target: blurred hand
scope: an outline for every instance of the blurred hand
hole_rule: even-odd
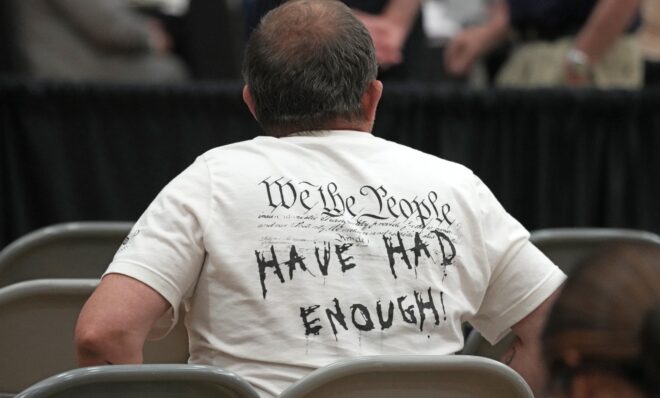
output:
[[[564,66],[564,76],[565,84],[569,87],[576,88],[587,87],[593,85],[593,80],[590,76],[583,74],[577,73],[572,65],[565,61]]]
[[[477,60],[482,56],[486,49],[488,31],[480,27],[476,27],[463,30],[450,41],[445,50],[444,57],[445,68],[447,73],[454,76],[464,76],[469,72]]]
[[[151,47],[157,53],[161,54],[169,52],[172,48],[172,41],[169,35],[166,31],[163,26],[159,21],[155,20],[150,20],[147,22],[147,26],[149,37],[149,42]]]
[[[355,12],[357,16],[370,32],[375,47],[377,60],[381,68],[385,69],[403,62],[403,47],[408,33],[406,28],[383,16],[377,15],[373,15],[358,11]]]

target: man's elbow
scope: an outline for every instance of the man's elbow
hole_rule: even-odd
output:
[[[113,330],[97,327],[93,325],[78,324],[76,327],[75,336],[76,355],[80,366],[92,366],[97,365],[138,363],[142,363],[142,349],[135,344],[134,340],[127,331],[119,330]]]

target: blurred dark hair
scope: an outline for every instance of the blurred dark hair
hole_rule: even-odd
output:
[[[340,2],[332,0],[292,0],[266,14],[247,42],[243,66],[243,76],[255,103],[257,120],[268,133],[278,136],[297,131],[324,129],[332,120],[341,119],[349,121],[362,120],[361,98],[370,81],[376,79],[377,69],[374,46],[368,31],[347,6]]]
[[[550,313],[542,336],[545,361],[550,374],[550,381],[556,387],[566,391],[575,375],[587,372],[607,372],[627,379],[650,397],[656,397],[660,392],[660,246],[651,244],[620,244],[591,257],[577,267],[569,277]],[[567,360],[566,355],[570,352],[573,359]]]

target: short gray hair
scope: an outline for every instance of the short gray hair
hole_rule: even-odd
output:
[[[369,83],[376,78],[378,70],[373,42],[367,29],[343,3],[333,0],[292,0],[268,13],[251,36],[247,44],[243,66],[243,76],[255,104],[257,120],[268,133],[276,136],[298,131],[324,129],[332,121],[338,119],[351,121],[362,120],[361,99]]]

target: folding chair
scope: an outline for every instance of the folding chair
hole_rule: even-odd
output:
[[[327,398],[331,397],[354,398],[434,398],[438,397],[449,398],[483,397],[496,398],[533,398],[532,392],[522,377],[510,368],[500,363],[486,358],[460,355],[435,356],[413,355],[379,356],[350,358],[316,370],[292,385],[280,394],[280,398]]]
[[[244,380],[236,374],[214,367],[197,365],[170,364],[162,365],[120,365],[89,367],[72,370],[49,378],[34,385],[17,395],[16,398],[126,398],[258,398],[256,391]]]
[[[133,224],[129,222],[76,222],[55,225],[36,230],[18,239],[0,252],[0,287],[25,280],[45,278],[99,278],[108,266],[117,250],[128,234]]]
[[[531,232],[530,241],[537,247],[567,274],[577,265],[599,249],[609,245],[635,242],[656,244],[660,245],[660,236],[651,232],[628,229],[598,228],[557,228],[553,229],[542,229]],[[514,338],[512,333],[494,346],[490,345],[476,330],[472,330],[466,340],[462,354],[477,355],[495,359],[499,359],[507,350]]]
[[[0,393],[17,393],[36,382],[52,375],[78,367],[75,356],[74,337],[74,330],[78,315],[83,305],[98,284],[98,280],[82,279],[60,279],[46,280],[42,279],[23,282],[0,288]],[[186,363],[189,355],[187,333],[181,321],[165,338],[157,341],[147,341],[144,352],[145,363]]]
[[[544,229],[533,231],[530,238],[531,242],[535,245],[565,272],[570,272],[573,267],[604,246],[620,243],[648,243],[660,245],[660,236],[651,232],[629,229],[597,228],[557,228],[555,229]]]

